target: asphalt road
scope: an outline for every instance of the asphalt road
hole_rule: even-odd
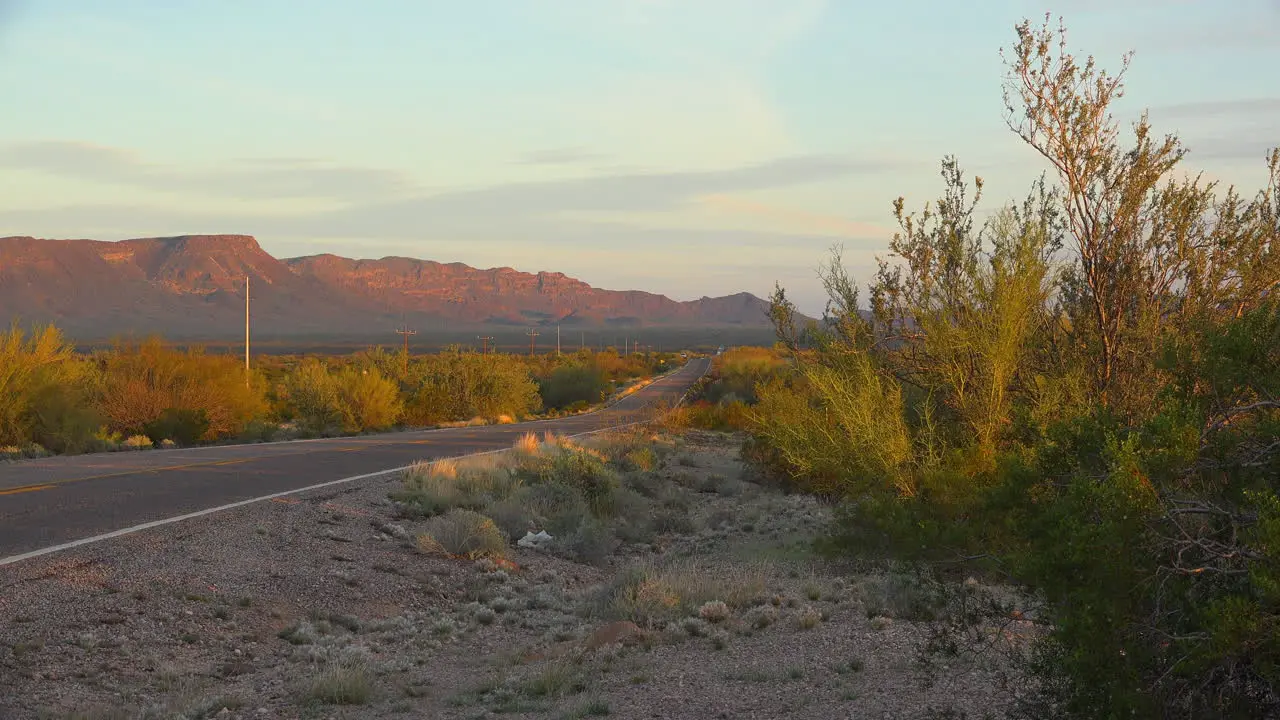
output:
[[[674,403],[708,369],[710,360],[699,359],[600,411],[566,418],[517,424],[417,431],[305,441],[59,457],[0,464],[0,562],[31,552],[212,508],[341,479],[406,466],[418,461],[508,448],[525,432],[576,434],[647,420],[658,402]]]

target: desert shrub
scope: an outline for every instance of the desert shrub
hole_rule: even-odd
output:
[[[608,466],[602,455],[589,449],[568,444],[547,449],[539,454],[524,456],[515,471],[518,476],[532,483],[563,485],[573,490],[596,512],[607,513],[610,496],[620,485],[620,479],[614,470]]]
[[[527,532],[536,531],[536,517],[527,506],[522,503],[518,496],[498,501],[484,508],[484,514],[490,517],[508,538],[513,541],[521,539]]]
[[[111,429],[128,435],[147,434],[147,427],[161,420],[165,413],[202,413],[207,424],[197,441],[210,441],[237,435],[247,423],[265,413],[266,405],[260,382],[254,377],[247,386],[243,366],[232,356],[208,355],[197,349],[182,351],[166,348],[156,338],[140,344],[121,344],[98,359],[102,370],[101,411]]]
[[[335,379],[343,430],[349,432],[384,430],[394,426],[400,419],[403,409],[398,387],[395,382],[385,377],[375,369],[359,370],[353,367],[346,367]]]
[[[802,330],[784,290],[775,292],[770,311],[793,360],[791,368],[757,386],[746,456],[799,487],[832,496],[844,503],[833,548],[845,553],[899,556],[954,571],[998,574],[1043,602],[1035,664],[1046,705],[1076,717],[1263,717],[1280,711],[1280,574],[1276,573],[1280,520],[1275,481],[1280,468],[1280,310],[1273,291],[1280,280],[1280,150],[1269,153],[1267,185],[1251,201],[1177,172],[1184,150],[1175,136],[1158,140],[1144,115],[1126,142],[1110,111],[1124,84],[1067,54],[1060,31],[1021,24],[1008,59],[1009,122],[1021,138],[1052,163],[1058,182],[1039,181],[1024,201],[976,222],[982,180],[967,180],[953,157],[943,161],[944,195],[916,214],[894,203],[899,228],[870,287],[870,314],[860,307],[858,291],[835,254],[820,275],[830,297],[826,322]],[[928,617],[931,593],[891,576],[869,590],[872,611]]]
[[[943,598],[936,580],[919,573],[908,570],[892,570],[883,574],[869,577],[861,584],[861,595],[867,617],[881,616],[914,621],[932,620],[942,608]]]
[[[207,413],[203,409],[193,408],[165,408],[158,417],[144,425],[144,433],[155,443],[170,440],[180,445],[194,445],[207,435],[210,425]]]
[[[458,469],[456,463],[448,461],[440,461],[433,463],[419,463],[405,472],[402,489],[392,493],[392,498],[405,505],[409,515],[417,517],[429,517],[442,514],[455,508],[467,506],[470,501],[458,484]]]
[[[608,524],[595,517],[586,517],[575,528],[556,539],[556,546],[567,552],[571,558],[578,562],[597,566],[604,565],[611,554],[615,543],[615,537]]]
[[[658,463],[657,453],[651,448],[645,447],[628,451],[623,457],[621,464],[625,470],[638,471],[646,472],[655,469]]]
[[[581,364],[572,364],[556,368],[546,377],[539,381],[538,387],[543,406],[548,409],[579,409],[603,401],[607,391],[607,382],[602,371],[597,367]]]
[[[712,569],[688,561],[664,566],[647,562],[631,566],[618,573],[611,583],[600,589],[594,605],[597,612],[617,618],[630,620],[642,626],[655,626],[696,614],[708,603],[722,602],[729,608],[742,609],[751,606],[765,590],[767,571],[765,567],[756,565]]]
[[[98,375],[93,365],[75,356],[72,348],[54,326],[35,328],[29,335],[15,324],[7,333],[0,333],[0,445],[21,445],[34,442],[56,452],[78,452],[89,448],[94,433],[102,422],[97,406]]]
[[[263,419],[255,419],[247,423],[240,433],[239,438],[242,442],[255,443],[264,443],[273,441],[281,429],[279,424]]]
[[[136,450],[149,449],[153,447],[152,439],[145,435],[135,435],[127,438],[122,445],[125,450]]]
[[[339,392],[327,365],[319,359],[309,358],[298,365],[287,377],[284,392],[290,415],[301,431],[309,435],[324,435],[338,432],[344,420]]]
[[[301,689],[301,695],[305,700],[332,705],[364,705],[370,701],[373,691],[373,675],[366,665],[357,662],[340,661],[326,664],[312,677],[305,681]]]
[[[677,428],[690,428],[723,432],[735,432],[750,428],[748,404],[734,396],[727,396],[719,402],[713,403],[706,400],[699,400],[676,409],[664,420],[669,426]]]
[[[419,360],[411,368],[407,384],[410,392],[405,411],[406,422],[413,425],[427,425],[476,417],[495,418],[504,415],[514,418],[525,417],[541,409],[542,403],[537,384],[531,376],[525,363],[519,358],[507,355],[481,355],[453,350]]]
[[[756,403],[756,386],[782,372],[788,364],[784,351],[780,348],[739,347],[729,349],[714,359],[708,385],[702,397],[712,404],[722,405],[739,403],[747,405]]]
[[[398,387],[395,382],[382,375],[376,367],[345,366],[335,371],[318,358],[307,358],[288,375],[285,388],[290,414],[301,430],[308,435],[327,435],[388,429],[399,421],[404,411]]]
[[[418,546],[423,552],[453,555],[474,559],[485,557],[502,557],[506,553],[507,541],[502,532],[490,518],[470,510],[455,509],[429,520],[426,530],[418,539]]]
[[[720,623],[728,619],[731,615],[731,611],[727,604],[719,600],[714,600],[703,603],[698,610],[698,616],[705,621],[712,623]]]
[[[431,463],[421,463],[405,472],[402,489],[392,494],[393,499],[403,504],[409,515],[420,517],[428,517],[441,514],[456,508],[478,510],[509,498],[519,489],[521,481],[506,468],[498,465],[473,464],[466,461],[441,460]]]

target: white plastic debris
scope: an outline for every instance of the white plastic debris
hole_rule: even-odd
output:
[[[538,549],[552,540],[552,536],[544,530],[535,534],[531,532],[527,532],[525,536],[517,541],[518,546]]]

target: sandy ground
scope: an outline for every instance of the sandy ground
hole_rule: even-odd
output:
[[[511,547],[508,564],[424,555],[413,541],[424,523],[402,519],[388,495],[400,485],[397,478],[255,505],[0,568],[0,718],[582,718],[796,718],[1003,717],[1023,681],[1004,655],[944,660],[927,673],[918,661],[931,625],[915,617],[911,582],[901,577],[859,574],[813,555],[809,545],[829,520],[829,510],[808,496],[786,495],[757,482],[739,460],[736,438],[712,433],[686,433],[662,464],[639,480],[681,503],[684,519],[641,541],[620,544],[586,565],[545,550]],[[668,593],[686,611],[633,624],[619,604],[646,601],[643,592]],[[625,596],[618,591],[639,567],[656,580]]]

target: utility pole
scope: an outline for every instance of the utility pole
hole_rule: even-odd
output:
[[[530,357],[534,356],[535,352],[535,341],[536,337],[540,334],[535,330],[531,329],[526,333],[530,338]]]
[[[561,356],[561,345],[560,326],[558,325],[556,326],[557,332],[557,347],[556,352],[557,356]]]
[[[250,320],[249,297],[249,278],[246,274],[245,279],[245,349],[245,380],[246,388],[250,388]]]
[[[495,339],[491,336],[478,336],[476,337],[482,341],[482,355],[488,354],[488,345],[489,341]]]
[[[585,331],[580,331],[580,351],[585,349]]]
[[[409,336],[418,334],[416,330],[411,330],[407,328],[407,323],[394,332],[403,336],[403,372],[406,377],[408,373],[408,365],[409,353],[408,348]]]

